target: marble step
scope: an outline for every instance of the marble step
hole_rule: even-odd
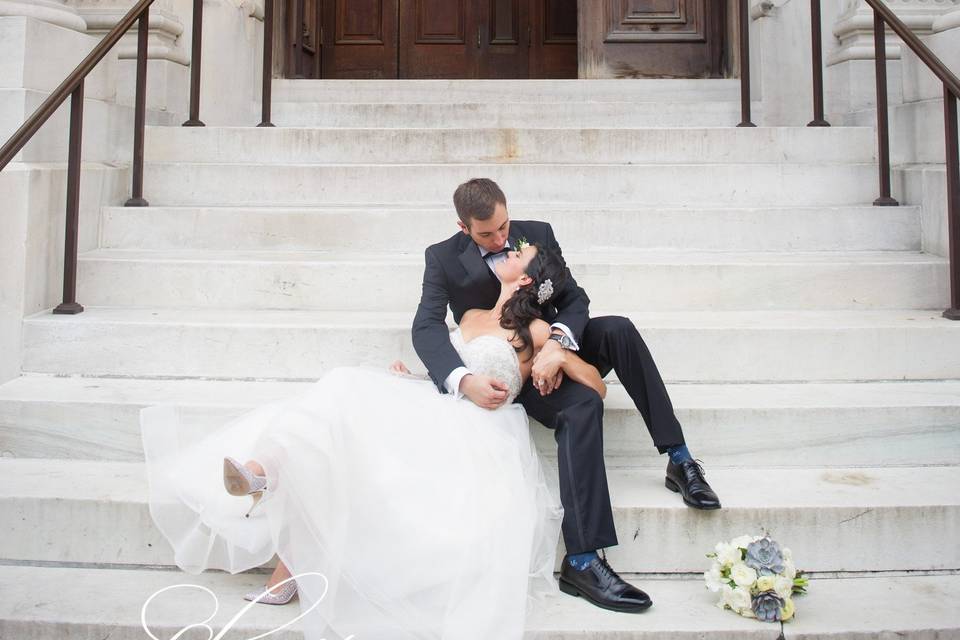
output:
[[[199,588],[173,588],[159,595],[147,608],[146,619],[153,637],[166,638],[203,619],[218,633],[249,603],[242,599],[243,594],[264,584],[266,576],[251,572],[234,575],[210,571],[196,576],[175,570],[0,566],[0,586],[7,596],[0,601],[0,636],[34,640],[91,639],[140,640],[145,636],[140,613],[147,599],[162,589],[178,585],[197,585],[210,591],[199,598]],[[900,640],[946,640],[960,636],[960,616],[953,604],[960,595],[960,577],[954,575],[816,578],[807,595],[796,598],[796,618],[785,624],[785,634],[799,640],[865,640],[869,638],[896,638]],[[779,632],[779,626],[757,622],[716,608],[714,595],[705,589],[700,579],[668,578],[623,573],[623,578],[648,592],[655,605],[641,615],[608,611],[562,593],[540,602],[526,619],[525,640],[769,640]],[[270,633],[300,614],[299,600],[284,606],[253,605],[233,624],[227,638],[250,638]],[[279,640],[303,640],[299,621],[271,636]],[[37,592],[48,594],[38,602]],[[188,632],[183,638],[200,638]],[[29,583],[36,591],[21,588]]]
[[[843,163],[601,164],[509,164],[492,162],[483,164],[322,164],[147,162],[144,169],[144,195],[153,205],[284,205],[348,203],[398,203],[415,204],[449,202],[458,184],[475,177],[495,179],[509,200],[540,202],[640,204],[644,206],[669,204],[722,206],[763,205],[790,203],[801,206],[867,204],[876,198],[877,167],[872,163]]]
[[[565,259],[579,285],[586,289],[594,306],[655,310],[838,309],[945,309],[949,304],[948,260],[939,256],[916,252],[816,252],[770,253],[596,250],[586,253],[566,252]],[[234,251],[190,250],[142,251],[109,249],[86,252],[79,257],[78,299],[92,306],[134,306],[267,309],[314,309],[332,311],[415,311],[420,300],[423,265],[422,251],[403,253],[376,253],[353,251]]]
[[[767,467],[946,465],[960,460],[960,380],[945,381],[769,384],[722,384],[670,383],[667,390],[690,447],[710,468],[751,467],[759,458]],[[158,404],[173,404],[180,407],[183,420],[206,432],[256,406],[306,391],[313,383],[297,382],[178,379],[104,378],[27,375],[0,385],[0,454],[5,457],[79,459],[132,462],[143,460],[138,413],[141,408]],[[665,462],[652,445],[645,423],[621,384],[609,384],[603,423],[606,468],[662,468]],[[541,455],[555,459],[558,451],[553,432],[531,418],[531,431]]]
[[[661,103],[723,101],[740,103],[740,81],[736,79],[549,79],[498,80],[427,79],[368,80],[307,79],[303,80],[273,80],[272,97],[275,102],[302,102],[307,103],[356,102],[396,104],[417,103],[454,103],[475,102],[493,103],[516,102],[550,103],[562,101],[597,102],[656,102]]]
[[[501,128],[416,128],[374,129],[219,127],[149,127],[146,131],[146,162],[347,164],[352,163],[519,163],[584,164],[617,163],[869,163],[875,161],[876,135],[872,127],[778,127],[739,128],[733,126],[717,128],[543,128],[523,129]]]
[[[546,127],[726,127],[737,125],[741,120],[740,102],[712,100],[700,102],[614,101],[596,102],[576,100],[547,101],[543,101],[430,103],[426,102],[273,102],[270,120],[277,126],[412,128],[454,128],[505,127],[523,129]],[[755,123],[763,123],[761,102],[755,101],[752,106],[752,116]]]
[[[343,365],[385,366],[399,358],[419,369],[410,334],[412,314],[399,312],[344,312],[259,310],[128,308],[90,307],[80,314],[71,316],[40,312],[24,319],[23,372],[97,376],[317,379],[327,368]],[[651,351],[665,380],[672,382],[790,382],[960,379],[960,324],[945,319],[938,310],[683,312],[616,311],[632,319]],[[593,308],[592,318],[610,314]]]
[[[550,223],[565,252],[610,248],[627,249],[671,249],[701,251],[920,251],[921,230],[920,206],[876,207],[869,205],[828,206],[708,207],[645,207],[641,205],[555,205],[509,201],[508,210],[512,220],[534,219]],[[246,206],[128,207],[103,207],[99,247],[110,249],[315,250],[376,251],[418,250],[459,232],[456,213],[449,202],[410,207],[399,203],[395,205],[267,207]],[[403,228],[402,240],[398,239],[397,228]]]
[[[703,572],[709,564],[705,556],[717,542],[748,532],[768,531],[792,550],[798,567],[810,571],[944,570],[960,568],[960,546],[943,543],[960,535],[960,498],[956,491],[960,466],[767,469],[759,464],[747,469],[707,468],[708,479],[723,503],[723,509],[704,512],[687,507],[677,495],[664,487],[664,469],[607,469],[607,475],[619,543],[607,551],[612,565],[626,572]],[[0,503],[9,523],[0,542],[0,559],[27,561],[174,565],[171,547],[152,523],[147,504],[147,481],[143,464],[84,460],[25,459],[2,458],[0,465],[5,482],[0,489]],[[560,539],[558,557],[565,547]]]

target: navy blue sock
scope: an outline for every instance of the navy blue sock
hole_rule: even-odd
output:
[[[585,553],[573,554],[568,556],[568,562],[575,568],[579,570],[585,569],[593,559],[597,557],[596,551],[583,552]]]
[[[686,445],[675,445],[668,448],[667,452],[671,461],[675,464],[679,464],[685,461],[693,460],[693,458]]]

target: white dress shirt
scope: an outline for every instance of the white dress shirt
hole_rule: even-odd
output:
[[[445,381],[445,386],[448,392],[455,394],[458,399],[463,397],[463,393],[459,389],[460,382],[464,376],[472,372],[466,367],[462,366],[454,369],[448,376]],[[495,268],[498,263],[507,258],[505,253],[488,256],[491,252],[477,245],[482,257],[487,265],[498,279],[501,280]],[[570,329],[563,323],[556,322],[551,325],[551,328],[558,328],[570,339],[573,345],[571,350],[579,350],[579,347],[574,338]]]

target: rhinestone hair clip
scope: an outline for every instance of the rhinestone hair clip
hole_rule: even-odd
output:
[[[538,287],[538,304],[542,304],[551,297],[554,291],[551,279],[547,279]]]

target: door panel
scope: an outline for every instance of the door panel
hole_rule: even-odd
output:
[[[288,5],[292,14],[290,34],[294,63],[289,77],[363,78],[576,78],[578,74],[578,0],[296,0]],[[293,24],[299,20],[312,24],[314,14],[322,19],[322,28],[306,27],[304,45],[298,51]],[[646,3],[665,16],[670,6],[662,1]],[[621,22],[631,23],[633,14],[620,17],[613,31],[619,30]],[[618,0],[590,0],[596,9]],[[619,3],[617,8],[636,12],[635,3]],[[637,34],[627,32],[628,40]]]
[[[616,0],[607,5],[607,29],[606,42],[706,42],[703,0],[694,1],[682,0]]]
[[[313,77],[311,69],[321,66],[324,78],[552,78],[723,77],[723,40],[727,1],[715,0],[460,0],[296,0],[290,10],[305,32],[303,46],[290,57],[296,62],[290,77]],[[313,11],[320,3],[323,29],[313,29]],[[311,50],[318,39],[321,43],[319,63]],[[296,34],[291,24],[290,39]]]
[[[478,57],[476,42],[477,6],[474,0],[399,0],[400,15],[399,26],[399,78],[476,78]]]
[[[580,45],[581,77],[719,77],[722,71],[722,38],[726,3],[713,0],[607,0],[601,3],[585,3],[581,15],[581,40]]]
[[[479,66],[476,77],[481,78],[529,78],[530,33],[531,29],[529,8],[530,0],[482,0],[483,8],[477,30]]]
[[[366,78],[373,79],[398,77],[397,51],[398,41],[398,0],[324,0],[323,25],[322,66],[324,78]]]
[[[532,23],[531,38],[530,78],[578,78],[577,41],[578,23],[577,0],[531,0]],[[582,0],[588,2],[594,0]]]

